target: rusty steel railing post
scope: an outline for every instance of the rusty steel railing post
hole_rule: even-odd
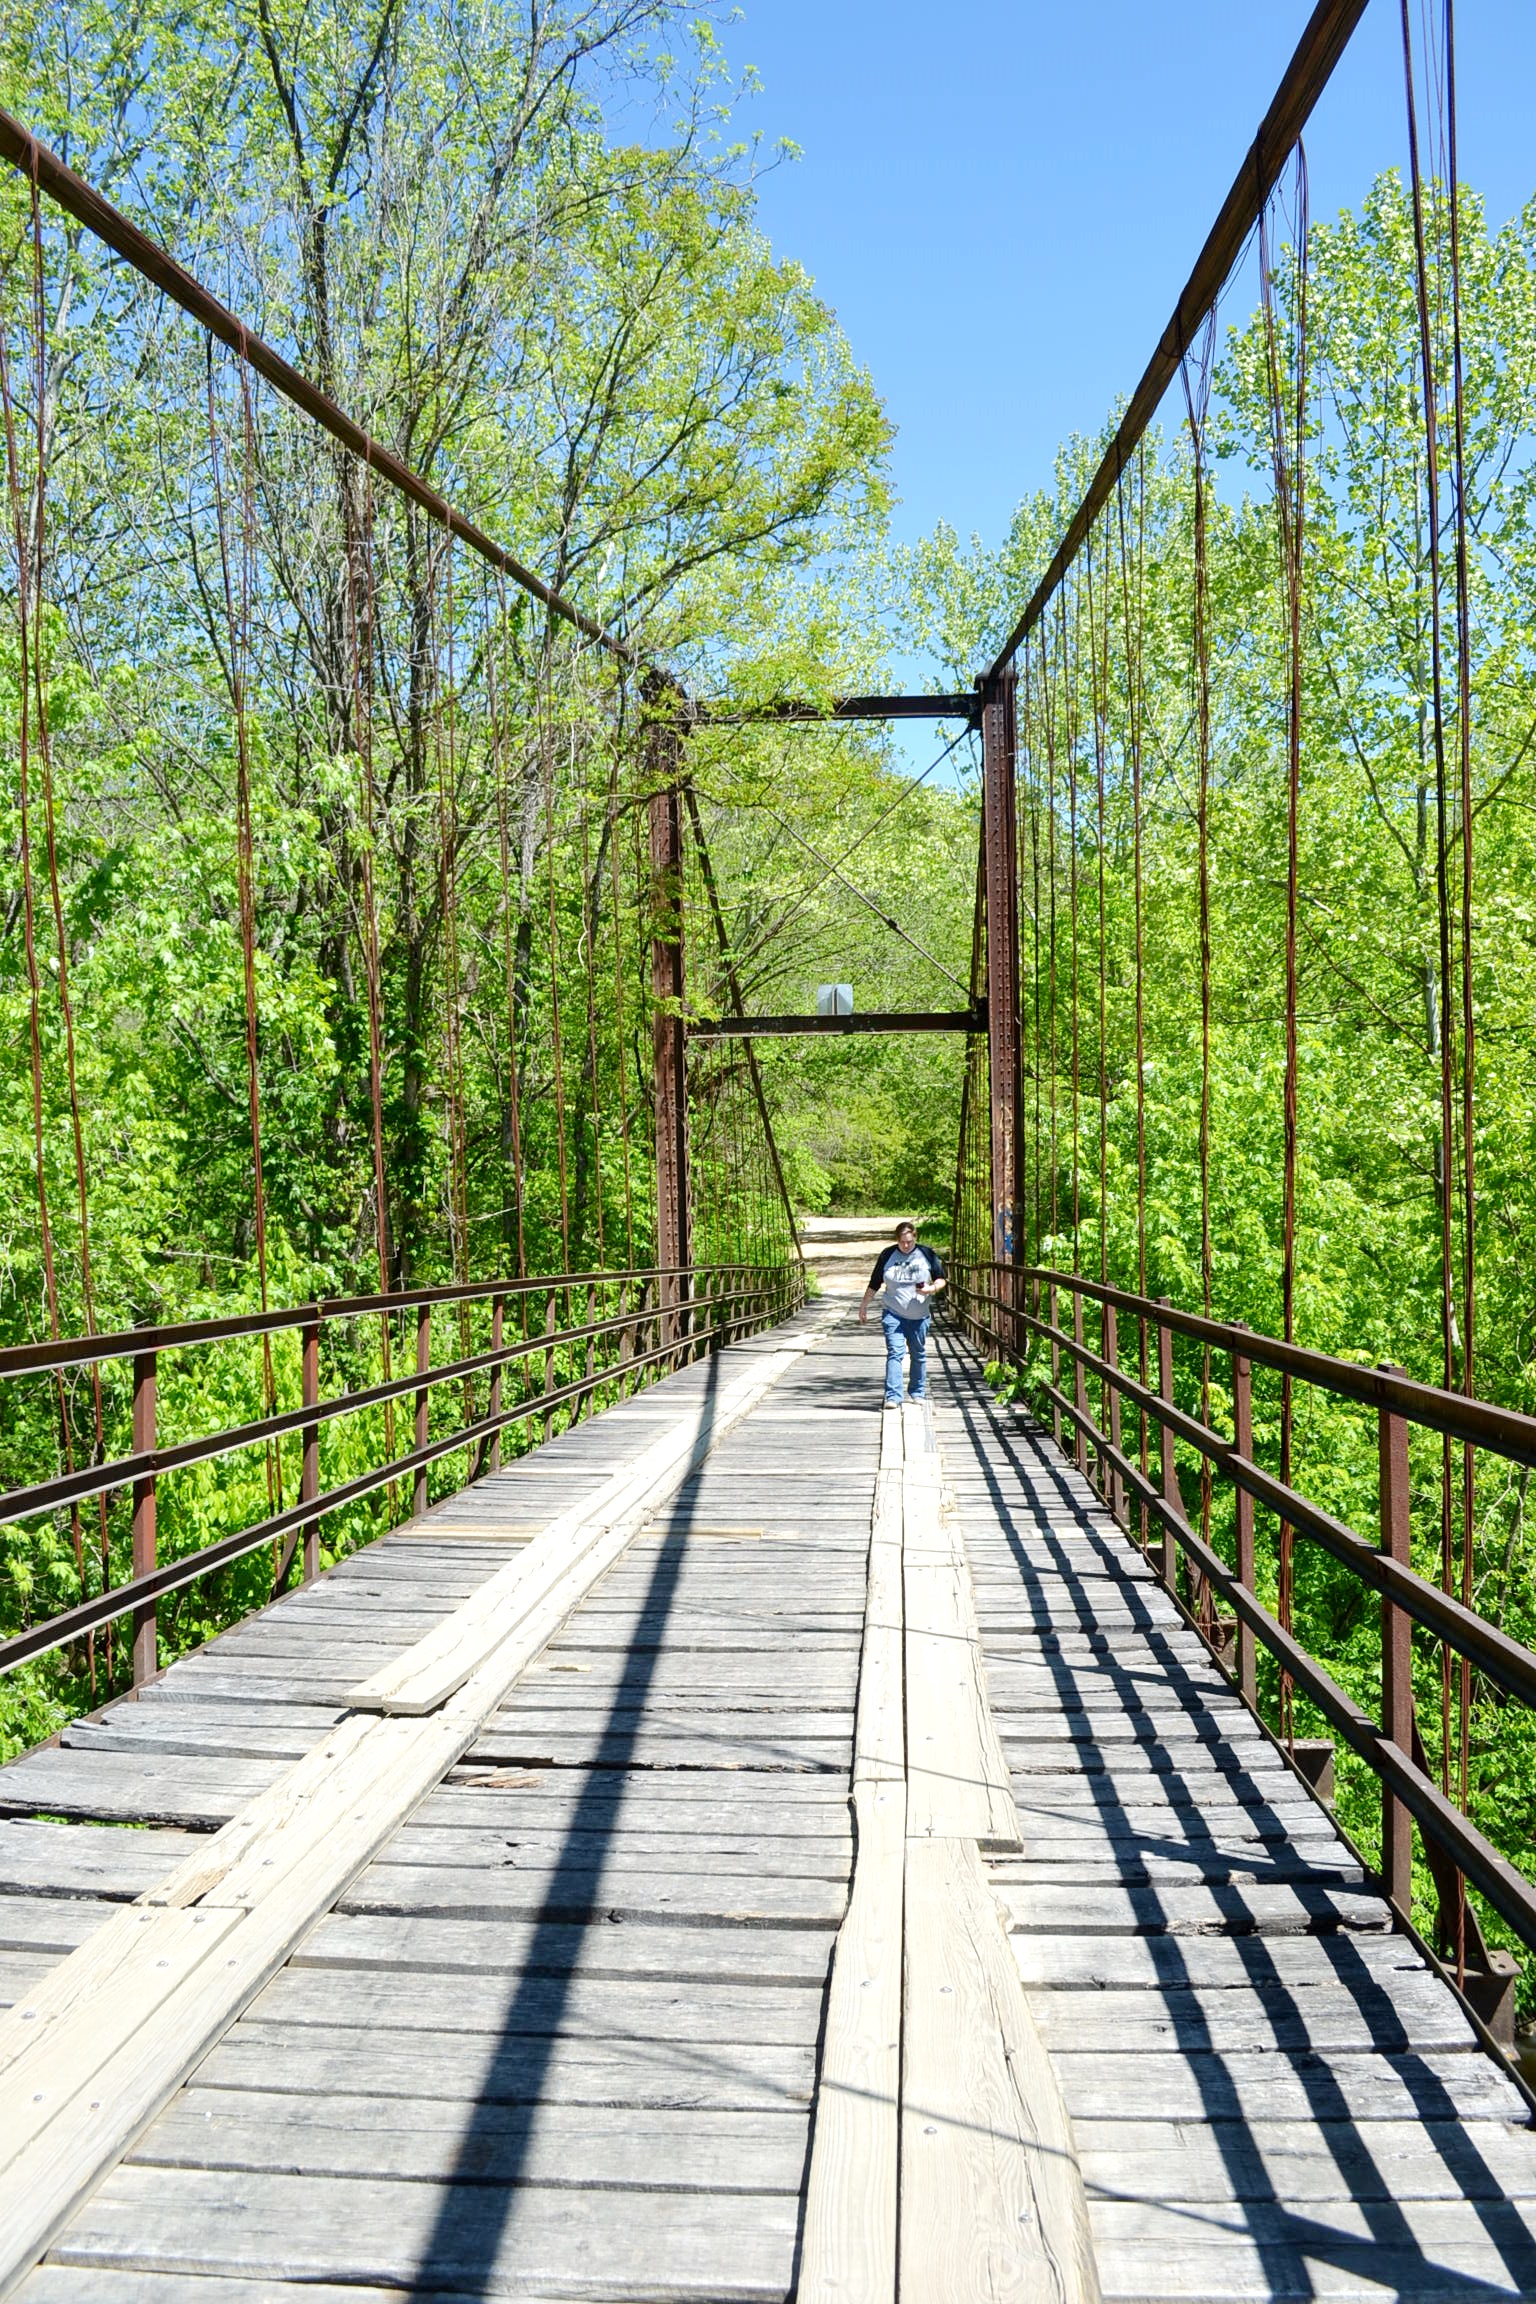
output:
[[[1050,1281],[1047,1291],[1047,1320],[1050,1333],[1050,1364],[1052,1385],[1057,1391],[1060,1387],[1061,1365],[1060,1345],[1058,1341],[1059,1327],[1059,1303],[1055,1281]],[[1053,1435],[1056,1446],[1060,1450],[1063,1440],[1063,1422],[1061,1412],[1053,1400],[1052,1409]]]
[[[157,1440],[157,1353],[148,1352],[136,1355],[133,1364],[132,1445],[135,1455],[154,1451]],[[135,1578],[150,1573],[157,1564],[157,1505],[155,1477],[151,1475],[134,1481],[132,1499],[132,1572]],[[136,1688],[154,1678],[158,1669],[157,1608],[152,1600],[134,1610],[132,1620],[132,1680]]]
[[[416,1353],[416,1369],[419,1376],[431,1367],[431,1304],[418,1306]],[[421,1386],[415,1394],[414,1429],[414,1446],[419,1450],[427,1445],[430,1435],[430,1389]],[[420,1517],[426,1512],[428,1500],[428,1468],[423,1464],[415,1471],[413,1487],[413,1517]]]
[[[505,1297],[498,1294],[492,1298],[491,1349],[497,1353],[504,1347]],[[500,1471],[502,1434],[499,1426],[491,1434],[482,1452],[481,1469],[493,1472]],[[503,1367],[498,1363],[491,1372],[487,1413],[494,1418],[500,1414],[503,1400]]]
[[[1184,1518],[1184,1507],[1177,1472],[1174,1434],[1166,1423],[1159,1420],[1161,1484],[1164,1501]],[[1167,1323],[1157,1320],[1158,1370],[1158,1395],[1172,1406],[1174,1399],[1173,1356],[1173,1331]],[[1178,1548],[1172,1533],[1165,1526],[1163,1534],[1161,1572],[1163,1582],[1170,1593],[1176,1593]],[[1156,1301],[1171,1311],[1171,1300],[1164,1295]]]
[[[546,1396],[555,1389],[555,1366],[556,1356],[554,1344],[547,1342],[544,1353],[543,1390]],[[547,1339],[557,1333],[556,1291],[550,1290],[546,1297],[544,1332]],[[548,1441],[553,1413],[546,1409],[541,1418],[542,1439]]]
[[[305,1325],[301,1333],[302,1407],[315,1408],[319,1401],[319,1366],[320,1324],[318,1320]],[[319,1457],[319,1424],[311,1423],[303,1426],[301,1433],[300,1503],[313,1503],[320,1494]],[[319,1573],[319,1521],[315,1518],[302,1523],[303,1577],[305,1582],[313,1582]]]
[[[1107,1379],[1103,1388],[1105,1395],[1102,1405],[1101,1428],[1107,1430],[1111,1445],[1116,1452],[1123,1452],[1122,1435],[1121,1397],[1118,1384]],[[1106,1302],[1101,1309],[1101,1356],[1110,1370],[1118,1371],[1118,1328],[1116,1307]],[[1109,1465],[1108,1498],[1112,1515],[1122,1528],[1129,1529],[1129,1513],[1125,1488],[1117,1463]]]
[[[1251,1361],[1235,1350],[1231,1355],[1234,1407],[1234,1443],[1237,1453],[1251,1463],[1253,1452]],[[1255,1531],[1253,1498],[1245,1488],[1235,1486],[1236,1566],[1237,1581],[1251,1593],[1255,1588]],[[1253,1707],[1257,1702],[1255,1633],[1245,1619],[1239,1615],[1236,1628],[1237,1678],[1241,1696]]]
[[[985,898],[985,950],[990,1108],[991,1240],[1002,1304],[999,1325],[1005,1353],[1016,1357],[1019,1349],[1015,1264],[1019,1249],[1019,1159],[1023,1140],[1021,1042],[1019,1019],[1018,850],[1016,815],[1016,707],[1014,674],[1011,667],[984,684],[981,697],[983,772],[982,809],[982,875]]]
[[[1084,1428],[1087,1420],[1087,1401],[1086,1374],[1081,1357],[1073,1355],[1074,1401],[1080,1420],[1075,1428],[1075,1458],[1079,1472],[1087,1479],[1089,1466],[1088,1447]],[[1084,1343],[1083,1299],[1080,1290],[1073,1289],[1073,1330],[1074,1340],[1081,1349]]]
[[[684,736],[670,685],[653,675],[647,680],[650,863],[652,1016],[658,1264],[668,1276],[661,1281],[662,1302],[670,1309],[664,1340],[676,1341],[681,1330],[675,1306],[680,1296],[679,1278],[691,1264],[688,1094],[686,1069],[683,822],[681,795]]]
[[[1409,1426],[1405,1417],[1384,1407],[1378,1411],[1380,1545],[1382,1552],[1407,1566],[1410,1562]],[[1411,1761],[1415,1744],[1410,1618],[1385,1595],[1381,1603],[1382,1641],[1382,1725],[1385,1736]],[[1387,1894],[1405,1916],[1411,1915],[1413,1828],[1408,1809],[1383,1785],[1381,1874]],[[1402,1374],[1400,1369],[1386,1368],[1385,1373]]]

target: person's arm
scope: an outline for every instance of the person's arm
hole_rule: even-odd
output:
[[[883,1285],[884,1273],[891,1251],[886,1249],[878,1257],[860,1303],[858,1315],[861,1324],[867,1324],[869,1309],[871,1304]]]
[[[924,1247],[922,1251],[929,1265],[930,1277],[926,1283],[919,1284],[919,1293],[927,1300],[942,1292],[947,1285],[947,1275],[941,1258],[932,1250]]]

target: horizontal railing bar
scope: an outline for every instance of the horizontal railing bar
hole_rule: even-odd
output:
[[[1073,1335],[1021,1309],[987,1299],[1079,1363],[1088,1372],[1206,1457],[1227,1477],[1297,1530],[1311,1537],[1360,1577],[1512,1694],[1536,1707],[1536,1655],[1409,1567],[1370,1545],[1346,1524],[1325,1513],[1300,1492],[1271,1477],[1217,1433],[1121,1369],[1114,1368]],[[988,1337],[1001,1346],[1002,1338],[988,1326]]]
[[[56,1476],[23,1489],[0,1493],[0,1526],[254,1446],[480,1372],[506,1366],[562,1344],[577,1343],[652,1320],[661,1314],[735,1303],[756,1293],[749,1288],[729,1290],[710,1298],[694,1297],[674,1307],[637,1307],[585,1326],[555,1331],[540,1331],[478,1355],[407,1374],[361,1392],[338,1396],[240,1426]]]
[[[1074,1426],[1186,1551],[1210,1583],[1256,1633],[1297,1686],[1312,1699],[1341,1736],[1414,1815],[1427,1835],[1441,1845],[1528,1945],[1536,1947],[1536,1890],[1307,1652],[1161,1494],[1152,1481],[1056,1386],[1043,1380],[1042,1393]]]
[[[718,1275],[731,1275],[773,1268],[744,1265],[609,1268],[608,1270],[507,1278],[313,1302],[283,1309],[157,1327],[150,1326],[0,1349],[0,1380],[111,1360],[270,1333],[334,1319],[354,1318],[427,1306],[551,1292],[579,1286]]]
[[[4,1673],[193,1581],[297,1527],[312,1523],[390,1483],[425,1468],[444,1455],[474,1446],[510,1425],[540,1415],[669,1356],[679,1356],[701,1342],[713,1342],[750,1327],[769,1310],[766,1305],[756,1313],[742,1313],[703,1334],[678,1338],[549,1392],[543,1392],[416,1449],[315,1498],[304,1499],[265,1520],[197,1552],[165,1564],[0,1643],[0,1673]],[[678,1307],[652,1307],[644,1316],[648,1321],[678,1311]]]
[[[970,1271],[1004,1272],[1077,1293],[1206,1344],[1369,1407],[1394,1411],[1420,1426],[1536,1467],[1536,1417],[1380,1369],[1367,1367],[1293,1345],[1242,1325],[1214,1321],[1085,1277],[1042,1267],[1010,1267],[991,1262],[964,1267]]]

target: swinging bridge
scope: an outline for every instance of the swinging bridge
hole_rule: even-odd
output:
[[[219,492],[215,591],[227,623],[240,931],[261,1310],[109,1332],[97,1320],[42,648],[43,463],[25,480],[12,376],[3,375],[21,646],[21,837],[47,1335],[0,1351],[7,1402],[43,1398],[58,1438],[0,1500],[5,1519],[69,1530],[79,1597],[0,1639],[0,1668],[68,1657],[88,1695],[67,1724],[0,1770],[0,2292],[32,2304],[177,2304],[181,2298],[1226,2299],[1536,2297],[1536,2104],[1515,2032],[1520,1958],[1536,1941],[1529,1849],[1500,1845],[1470,1811],[1467,1746],[1473,1690],[1536,1705],[1536,1655],[1481,1611],[1470,1578],[1477,1467],[1536,1465],[1536,1419],[1477,1395],[1468,717],[1441,694],[1440,563],[1434,569],[1435,738],[1464,830],[1459,898],[1441,848],[1442,1382],[1327,1355],[1296,1339],[1297,826],[1307,443],[1304,303],[1281,345],[1264,262],[1289,642],[1283,1326],[1277,1337],[1217,1317],[1213,1303],[1208,813],[1213,673],[1203,588],[1211,325],[1216,299],[1287,182],[1305,243],[1302,130],[1363,13],[1363,0],[1321,0],[1112,446],[1003,650],[966,693],[759,710],[786,725],[928,717],[979,732],[981,839],[970,985],[962,1005],[824,1021],[749,1013],[688,759],[699,728],[735,717],[688,697],[374,440],[22,127],[0,115],[0,151],[51,201],[208,332],[208,451]],[[395,500],[410,503],[438,552],[431,600],[485,679],[504,877],[509,869],[496,703],[510,588],[633,677],[642,697],[644,768],[632,860],[607,812],[578,828],[583,888],[611,887],[620,1089],[627,1049],[651,1079],[605,1130],[623,1167],[624,1243],[603,1236],[594,910],[583,916],[585,1008],[566,1043],[590,1056],[589,1137],[567,1111],[553,966],[561,1268],[530,1271],[519,1134],[518,962],[507,908],[511,1174],[504,1267],[473,1278],[460,1084],[452,713],[438,713],[424,804],[439,813],[455,1279],[412,1287],[391,1260],[383,1125],[380,927],[366,842],[357,893],[369,1032],[379,1287],[373,1295],[274,1305],[262,1179],[252,797],[246,683],[253,584],[250,450],[256,378],[330,435],[349,477],[344,617],[352,748],[371,830],[378,538]],[[1199,1303],[1175,1304],[1150,1284],[1144,1103],[1138,532],[1145,433],[1182,376],[1194,471],[1195,870],[1202,929]],[[853,1316],[877,1244],[854,1224],[796,1221],[753,1043],[806,1030],[950,1030],[966,1037],[949,1293],[931,1347],[930,1399],[880,1406],[878,1345]],[[1408,45],[1431,550],[1450,531],[1445,685],[1467,696],[1460,365],[1447,403],[1432,364],[1432,290]],[[84,1320],[66,1333],[47,1194],[39,1023],[56,998],[67,1064]],[[1376,1525],[1354,1528],[1307,1494],[1293,1459],[1299,1401],[1370,1430],[1380,1461]],[[1135,978],[1111,987],[1105,957],[1106,697],[1129,699],[1122,755],[1135,835]],[[1297,1563],[1324,1555],[1378,1621],[1377,1702],[1294,1623]],[[1130,1263],[1111,1239],[1104,1016],[1129,997],[1137,1047]],[[174,1500],[243,1464],[222,1534],[189,1547]],[[1438,1466],[1439,1580],[1418,1572],[1411,1461]],[[1373,1785],[1380,1836],[1362,1849],[1334,1815],[1336,1761]],[[200,1645],[175,1611],[259,1567],[265,1580]],[[622,872],[643,890],[648,965],[625,976]],[[260,1414],[220,1423],[218,1369],[253,1369]],[[1439,1760],[1424,1750],[1413,1671],[1427,1659],[1441,1696]],[[573,1208],[594,1204],[599,1262],[572,1270]],[[115,1575],[108,1516],[131,1512],[131,1571]],[[1058,1016],[1058,931],[1070,952],[1070,1013]]]

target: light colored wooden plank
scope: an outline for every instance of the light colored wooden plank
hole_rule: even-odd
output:
[[[1173,2199],[1194,2204],[1245,2199],[1278,2200],[1303,2208],[1312,2202],[1536,2198],[1536,2134],[1495,2122],[1387,2121],[1357,2125],[1348,2121],[1226,2122],[1097,2121],[1076,2127],[1087,2192],[1150,2201]]]
[[[912,2304],[980,2304],[980,2300],[1050,2297],[1062,2304],[1097,2304],[1098,2288],[1087,2212],[1071,2129],[1048,2058],[1037,2036],[975,1846],[967,1840],[907,1838],[901,2132],[900,2294]]]
[[[798,2304],[893,2304],[896,2274],[905,1791],[901,1782],[865,1781],[854,1788],[858,1843],[852,1895],[834,1955],[815,2108]]]
[[[212,2051],[198,2074],[199,2085],[244,2088],[259,2096],[280,2079],[285,2089],[320,2099],[350,2096],[452,2101],[468,2105],[577,2103],[628,2105],[640,2113],[651,2107],[809,2107],[814,2085],[815,2043],[715,2045],[703,2054],[696,2042],[576,2040],[535,2043],[513,2039],[488,2056],[484,2036],[450,2035],[441,2038],[396,2029],[310,2028],[291,2033],[246,2017]]]
[[[909,1834],[973,1839],[990,1848],[1018,1848],[1019,1828],[1008,1768],[992,1721],[976,1613],[956,1518],[944,1511],[937,1455],[908,1457],[903,1474],[903,1570],[906,1637],[906,1683]]]
[[[329,1915],[291,1958],[289,1968],[382,1970],[401,1978],[420,1972],[444,1975],[520,1975],[538,1968],[551,1973],[745,1983],[825,1986],[830,1960],[829,1932],[824,1929],[653,1924],[588,1926],[502,1918],[492,1921],[424,1918],[414,1914],[336,1914]]]
[[[420,1716],[442,1704],[481,1662],[614,1530],[636,1527],[661,1494],[682,1484],[710,1451],[791,1366],[798,1353],[783,1349],[736,1378],[715,1401],[701,1401],[633,1461],[622,1466],[601,1488],[549,1525],[450,1617],[389,1666],[350,1691],[350,1701],[361,1709]]]
[[[799,2202],[784,2195],[680,2194],[633,2189],[617,2194],[576,2189],[468,2184],[455,2187],[343,2177],[316,2183],[285,2175],[130,2166],[117,2170],[86,2205],[56,2252],[57,2261],[98,2266],[133,2265],[204,2276],[207,2294],[217,2295],[225,2276],[371,2281],[403,2292],[555,2299],[625,2294],[708,2297],[715,2304],[783,2304],[792,2276]]]
[[[436,2183],[502,2181],[514,2166],[519,2184],[661,2189],[680,2194],[708,2192],[799,2194],[805,2170],[807,2121],[804,2110],[699,2110],[652,2108],[640,2119],[630,2106],[541,2105],[534,2119],[524,2106],[469,2107],[454,2103],[351,2096],[332,2100],[276,2091],[262,2094],[194,2085],[179,2096],[134,2150],[133,2164],[252,2170],[320,2176],[360,2176]]]

